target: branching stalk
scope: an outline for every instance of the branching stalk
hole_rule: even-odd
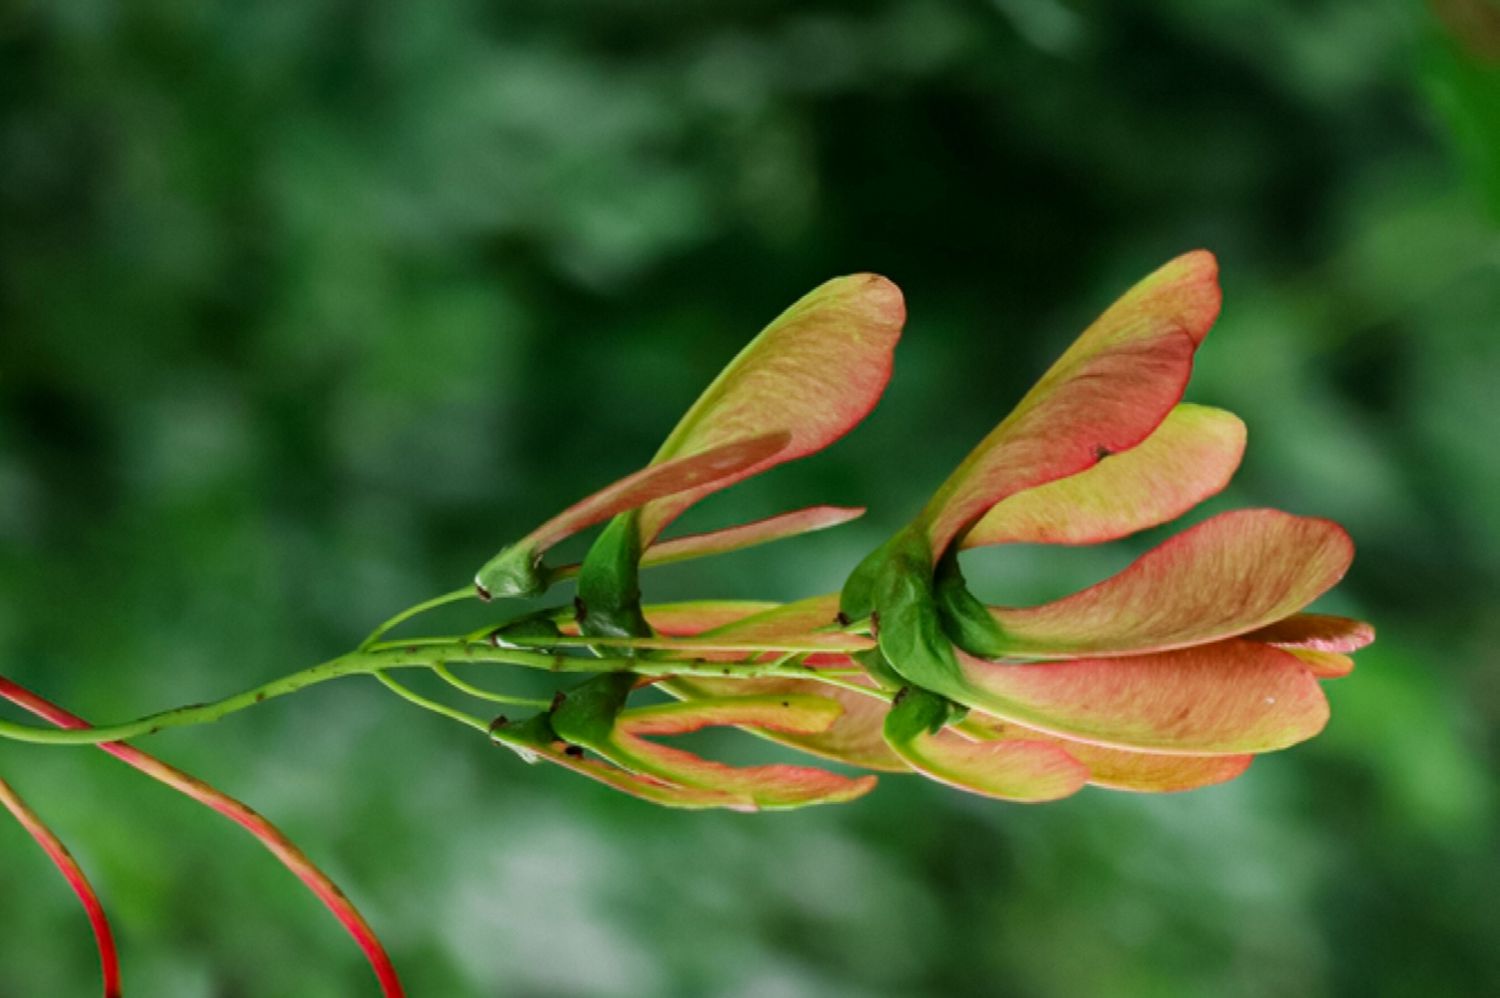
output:
[[[83,907],[93,933],[100,961],[104,998],[119,998],[122,993],[117,949],[109,923],[100,901],[83,870],[59,838],[4,779],[0,779],[0,801],[43,849],[77,896]]]
[[[355,651],[214,702],[181,707],[113,725],[55,730],[0,720],[0,738],[41,744],[84,745],[130,740],[167,729],[211,723],[233,713],[332,679],[402,668],[433,668],[454,663],[499,664],[557,673],[601,673],[631,671],[652,677],[681,676],[719,678],[753,678],[834,679],[859,674],[857,670],[826,670],[783,662],[714,662],[694,659],[666,660],[614,657],[598,658],[504,648],[458,640],[428,644],[380,645],[366,651]]]
[[[97,747],[142,772],[205,805],[249,831],[258,841],[307,886],[344,926],[362,950],[378,980],[385,998],[404,998],[405,993],[390,958],[371,927],[349,899],[279,828],[247,805],[196,778],[132,746],[105,742]],[[0,696],[59,727],[92,734],[86,721],[8,679],[0,678]]]

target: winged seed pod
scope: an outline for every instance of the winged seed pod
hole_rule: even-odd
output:
[[[897,287],[878,275],[862,274],[831,280],[803,297],[754,338],[703,392],[664,441],[651,463],[669,462],[748,435],[787,434],[788,445],[758,463],[726,477],[654,500],[615,517],[588,552],[578,577],[585,633],[642,636],[636,577],[643,552],[673,519],[706,495],[779,464],[817,452],[844,435],[873,409],[891,376],[893,352],[905,320],[904,302]]]
[[[868,693],[839,691],[846,713],[824,732],[777,739],[870,769],[914,769],[966,789],[1011,800],[1053,799],[1089,783],[1134,790],[1176,790],[1230,779],[1244,770],[1253,754],[1283,748],[1316,734],[1327,720],[1327,705],[1316,682],[1353,669],[1347,654],[1374,639],[1363,622],[1298,612],[1339,581],[1352,559],[1352,544],[1337,524],[1268,510],[1237,511],[1212,518],[1158,546],[1117,576],[1065,599],[1029,608],[986,607],[968,591],[957,564],[958,548],[1015,542],[1081,544],[1112,540],[1173,519],[1224,487],[1244,452],[1244,426],[1228,412],[1179,404],[1194,350],[1218,311],[1214,259],[1200,251],[1180,258],[1137,285],[1099,319],[964,462],[911,523],[861,564],[841,593],[759,613],[703,631],[713,637],[789,638],[841,610],[845,618],[868,617],[879,648],[863,654]],[[689,677],[668,685],[679,696],[723,695],[725,683]],[[750,686],[757,694],[806,692],[816,681],[757,679]],[[851,661],[825,657],[824,663],[847,669]]]
[[[865,274],[831,280],[804,297],[765,328],[707,388],[669,435],[642,476],[743,439],[784,439],[784,446],[729,473],[660,496],[618,513],[591,547],[578,572],[577,625],[584,635],[608,638],[648,638],[654,633],[642,615],[638,575],[654,541],[671,521],[704,496],[771,467],[821,450],[849,431],[874,407],[888,381],[906,310],[898,289],[883,277]],[[637,781],[646,780],[657,798],[680,792],[679,803],[752,809],[844,800],[868,791],[874,779],[853,780],[799,765],[733,769],[646,741],[632,730],[626,701],[639,680],[633,672],[623,671],[596,677],[564,695],[548,713],[545,725],[532,721],[532,752],[548,733],[575,749],[584,748]],[[770,704],[722,702],[709,714],[680,711],[657,734],[693,730],[706,724],[731,724],[807,734],[828,727],[841,711],[836,702],[806,693]],[[571,768],[599,777],[598,763],[574,761]],[[486,587],[495,574],[481,570],[479,583]],[[623,789],[641,790],[640,783],[615,783]],[[798,520],[810,526],[811,510]],[[707,538],[693,547],[707,551]],[[539,755],[557,760],[556,750]]]
[[[200,724],[327,680],[358,674],[533,761],[542,759],[649,802],[680,808],[781,809],[854,800],[874,787],[874,772],[917,773],[964,790],[1010,801],[1051,801],[1092,785],[1141,792],[1179,791],[1234,779],[1259,755],[1315,736],[1329,717],[1320,682],[1348,674],[1374,629],[1358,620],[1305,611],[1344,576],[1354,554],[1349,536],[1334,522],[1261,508],[1221,513],[1166,539],[1113,577],[1038,607],[989,606],[967,587],[958,552],[985,545],[1105,543],[1173,520],[1225,487],[1245,452],[1245,427],[1231,413],[1181,402],[1193,361],[1221,303],[1214,258],[1201,250],[1175,259],[1130,290],[1093,323],[935,492],[914,518],[855,568],[840,591],[791,602],[698,600],[658,606],[641,602],[640,568],[731,551],[846,522],[863,510],[818,505],[719,530],[662,540],[662,531],[689,506],[717,490],[832,444],[871,411],[885,387],[906,313],[900,292],[887,279],[867,274],[834,279],[804,297],[763,330],[695,402],[647,466],[580,501],[497,553],[466,587],[400,611],[348,653],[221,699],[96,727],[1,676],[0,697],[50,722],[51,729],[0,718],[0,737],[40,744],[91,744],[214,809],[253,834],[326,905],[360,946],[387,997],[404,993],[386,950],[350,900],[270,822],[243,804],[128,744],[167,728]],[[575,605],[528,611],[466,634],[387,640],[389,632],[430,609],[464,600],[537,596],[576,576]],[[866,772],[852,776],[802,764],[727,766],[656,740],[727,725]],[[0,800],[48,851],[82,900],[96,935],[106,995],[119,992],[114,943],[92,887],[41,820],[0,780]],[[546,700],[490,690],[456,674],[470,666],[592,676]],[[393,671],[423,670],[467,698],[534,709],[525,721],[486,720],[401,684]],[[560,540],[606,522],[580,565],[548,566],[544,557]]]

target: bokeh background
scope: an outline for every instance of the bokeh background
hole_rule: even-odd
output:
[[[1488,0],[1291,2],[580,0],[515,2],[21,3],[0,4],[0,670],[99,721],[219,696],[345,650],[392,610],[463,583],[489,554],[566,503],[642,463],[695,394],[766,320],[830,275],[875,269],[905,288],[911,312],[892,387],[872,419],[833,449],[703,503],[682,526],[701,529],[817,501],[870,505],[866,519],[823,536],[653,573],[647,595],[792,598],[833,589],[861,554],[898,525],[1095,312],[1170,255],[1201,245],[1220,254],[1227,301],[1188,396],[1243,415],[1252,446],[1233,488],[1188,519],[1240,505],[1271,505],[1343,521],[1360,545],[1353,573],[1323,607],[1374,619],[1381,639],[1329,693],[1335,712],[1326,734],[1220,788],[1150,799],[1091,790],[1051,807],[1005,806],[896,776],[859,803],[775,816],[658,811],[551,768],[532,767],[363,680],[341,681],[148,746],[263,809],[332,872],[382,931],[414,996],[1479,995],[1500,991],[1500,228],[1500,15]],[[1,744],[0,768],[72,844],[111,907],[133,995],[176,997],[369,995],[374,982],[339,927],[266,853],[227,823],[94,751]],[[93,995],[97,965],[75,900],[18,827],[0,822],[0,997]],[[977,551],[967,563],[977,589],[996,602],[1051,598],[1108,575],[1164,533],[1096,549]],[[432,626],[478,627],[483,613],[459,607]]]

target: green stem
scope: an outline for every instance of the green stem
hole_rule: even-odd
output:
[[[481,719],[419,694],[388,676],[385,672],[377,670],[373,673],[376,679],[399,696],[416,705],[484,733],[488,735],[489,725]]]
[[[473,587],[469,587],[443,594],[408,608],[390,618],[377,627],[359,646],[360,651],[366,650],[388,632],[406,621],[435,608],[473,598],[478,598]]]
[[[229,714],[328,680],[358,672],[373,671],[377,664],[364,665],[365,654],[356,652],[311,667],[214,702],[190,705],[145,716],[132,721],[107,726],[58,730],[0,721],[0,736],[14,740],[46,744],[97,744],[124,740],[154,733],[169,728],[209,723]]]
[[[854,692],[889,703],[893,700],[893,693],[880,688],[869,686],[843,679],[841,675],[857,675],[861,673],[830,673],[824,670],[806,673],[802,678]]]
[[[444,665],[438,664],[433,670],[437,676],[456,689],[475,698],[506,705],[545,709],[550,706],[551,700],[522,697],[497,693],[469,683],[455,675]]]
[[[358,652],[365,653],[387,651],[398,649],[410,649],[430,647],[448,647],[455,644],[483,642],[488,640],[488,635],[492,628],[488,628],[476,635],[466,635],[458,638],[450,637],[419,637],[375,642],[359,647]]]
[[[816,679],[827,671],[778,662],[713,662],[698,660],[659,660],[621,657],[601,658],[490,647],[486,644],[455,641],[445,644],[404,647],[384,647],[352,652],[217,701],[177,708],[114,725],[77,729],[51,729],[0,720],[0,738],[42,744],[86,745],[129,740],[168,729],[211,723],[227,715],[302,689],[345,676],[375,673],[386,669],[435,667],[455,662],[502,664],[556,673],[602,673],[630,671],[650,676],[691,676],[721,678],[779,678]]]
[[[693,651],[755,654],[774,653],[790,656],[823,653],[845,653],[869,650],[871,646],[865,641],[852,641],[846,645],[833,642],[800,642],[771,639],[766,641],[737,641],[730,638],[720,639],[692,637],[626,637],[561,635],[542,638],[502,636],[499,640],[508,645],[530,648],[571,647],[591,647],[666,650],[680,649]]]

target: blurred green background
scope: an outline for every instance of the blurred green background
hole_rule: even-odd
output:
[[[462,583],[504,541],[645,459],[703,385],[767,319],[830,275],[875,269],[904,287],[911,312],[893,383],[877,413],[844,443],[702,504],[682,526],[699,529],[817,501],[870,505],[868,517],[835,533],[652,574],[647,596],[796,597],[833,589],[861,554],[901,522],[1095,312],[1169,256],[1200,245],[1220,254],[1226,312],[1200,356],[1189,399],[1234,409],[1250,424],[1250,452],[1233,488],[1190,516],[1266,504],[1341,520],[1360,546],[1351,576],[1323,607],[1373,619],[1381,633],[1352,678],[1332,685],[1327,734],[1221,788],[1142,798],[1092,790],[1050,807],[1007,806],[894,776],[857,804],[767,817],[658,811],[551,768],[532,768],[361,680],[332,684],[147,746],[263,809],[344,885],[383,934],[414,996],[1479,995],[1500,992],[1500,228],[1500,15],[1488,0],[1291,2],[605,0],[514,2],[17,3],[0,4],[0,670],[98,721],[219,696],[347,649],[390,611]],[[234,827],[95,751],[0,744],[0,768],[74,847],[110,905],[134,996],[347,996],[374,992],[356,949],[281,867]],[[18,827],[0,821],[0,998],[95,994],[97,966],[75,900]],[[1050,598],[1107,575],[1164,533],[1097,549],[980,551],[966,564],[994,602]],[[469,628],[486,619],[470,607],[439,622]]]

